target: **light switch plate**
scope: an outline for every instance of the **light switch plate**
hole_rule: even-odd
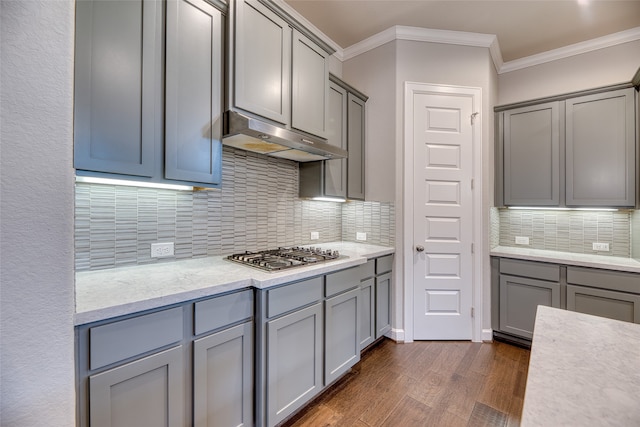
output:
[[[311,232],[310,234],[310,238],[311,240],[315,240],[319,239],[319,232]]]
[[[529,237],[521,236],[516,236],[515,239],[515,243],[521,245],[528,245],[530,244]]]
[[[151,243],[151,258],[174,256],[174,242],[168,242],[166,243]]]
[[[595,251],[604,251],[608,252],[610,250],[609,245],[609,243],[593,242],[592,245],[592,249]]]
[[[366,241],[367,239],[367,233],[365,232],[357,232],[356,235],[356,240],[362,241]]]

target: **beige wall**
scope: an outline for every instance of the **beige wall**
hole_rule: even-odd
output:
[[[590,52],[511,72],[500,74],[498,78],[499,95],[497,104],[501,105],[549,96],[561,94],[615,84],[630,82],[636,72],[640,67],[640,40]]]

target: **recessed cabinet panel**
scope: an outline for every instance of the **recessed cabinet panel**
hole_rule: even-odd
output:
[[[558,102],[544,104],[504,111],[504,204],[510,206],[558,206],[560,202],[560,149],[559,106]]]
[[[567,285],[567,309],[573,311],[629,322],[640,323],[640,295],[578,286]]]
[[[361,320],[360,287],[326,300],[325,304],[325,374],[324,385],[329,384],[337,379],[360,360],[360,324]]]
[[[161,72],[157,58],[160,53],[157,43],[161,29],[161,3],[138,0],[125,1],[77,1],[76,8],[75,106],[74,129],[74,165],[76,169],[149,177],[153,176],[154,164],[154,148],[156,144],[155,121],[161,107],[156,104],[155,90]]]
[[[291,127],[321,137],[326,137],[326,126],[328,87],[328,54],[305,36],[296,30],[293,30],[292,60]]]
[[[560,307],[560,285],[556,282],[550,282],[520,277],[514,277],[506,275],[500,275],[500,330],[507,333],[530,339],[532,339],[536,313],[538,304],[553,307]]]
[[[291,48],[291,29],[287,22],[256,0],[241,0],[236,2],[235,33],[235,106],[283,124],[290,124]]]
[[[222,84],[222,15],[218,10],[204,0],[172,0],[167,2],[166,73],[165,154],[165,177],[169,179],[214,184],[221,184],[221,150],[222,102],[221,98]]]
[[[391,273],[386,273],[376,277],[375,280],[376,304],[376,339],[384,335],[391,330]]]
[[[347,160],[348,165],[347,168],[347,195],[349,199],[365,200],[365,101],[352,94],[348,94],[348,108],[347,112],[348,120],[348,133],[347,140],[349,156]]]
[[[361,283],[360,306],[360,348],[361,350],[365,348],[375,340],[375,294],[374,279],[370,278]]]
[[[347,93],[345,89],[330,81],[329,94],[329,105],[327,129],[328,142],[331,144],[347,150]],[[341,197],[346,198],[347,166],[347,159],[333,159],[324,162],[324,192],[326,196]]]
[[[636,164],[635,107],[634,88],[620,90],[570,99],[566,100],[566,145],[567,155],[566,202],[568,206],[626,206],[633,207],[635,203],[635,172]]]

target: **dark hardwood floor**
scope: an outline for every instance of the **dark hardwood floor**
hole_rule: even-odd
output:
[[[362,355],[362,360],[344,377],[307,407],[282,425],[287,427],[312,426],[355,426],[359,427],[390,426],[519,426],[523,402],[529,358],[529,350],[499,342],[481,343],[446,341],[418,342],[400,345],[386,339]]]

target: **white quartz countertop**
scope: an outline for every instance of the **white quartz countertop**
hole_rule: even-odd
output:
[[[640,261],[630,258],[616,257],[601,255],[582,254],[554,251],[525,248],[498,246],[491,250],[490,255],[501,257],[526,260],[547,262],[577,266],[597,268],[621,271],[640,273]]]
[[[271,273],[263,271],[226,260],[224,256],[217,256],[103,270],[80,272],[76,274],[76,302],[75,325],[83,324],[214,295],[225,292],[250,287],[262,289],[335,271],[365,263],[369,259],[394,253],[394,248],[375,245],[346,242],[332,242],[312,245],[319,248],[337,250],[345,257],[333,261]]]
[[[536,317],[521,425],[522,427],[553,426],[569,427],[574,426],[640,426],[640,325],[543,306],[539,306]]]

